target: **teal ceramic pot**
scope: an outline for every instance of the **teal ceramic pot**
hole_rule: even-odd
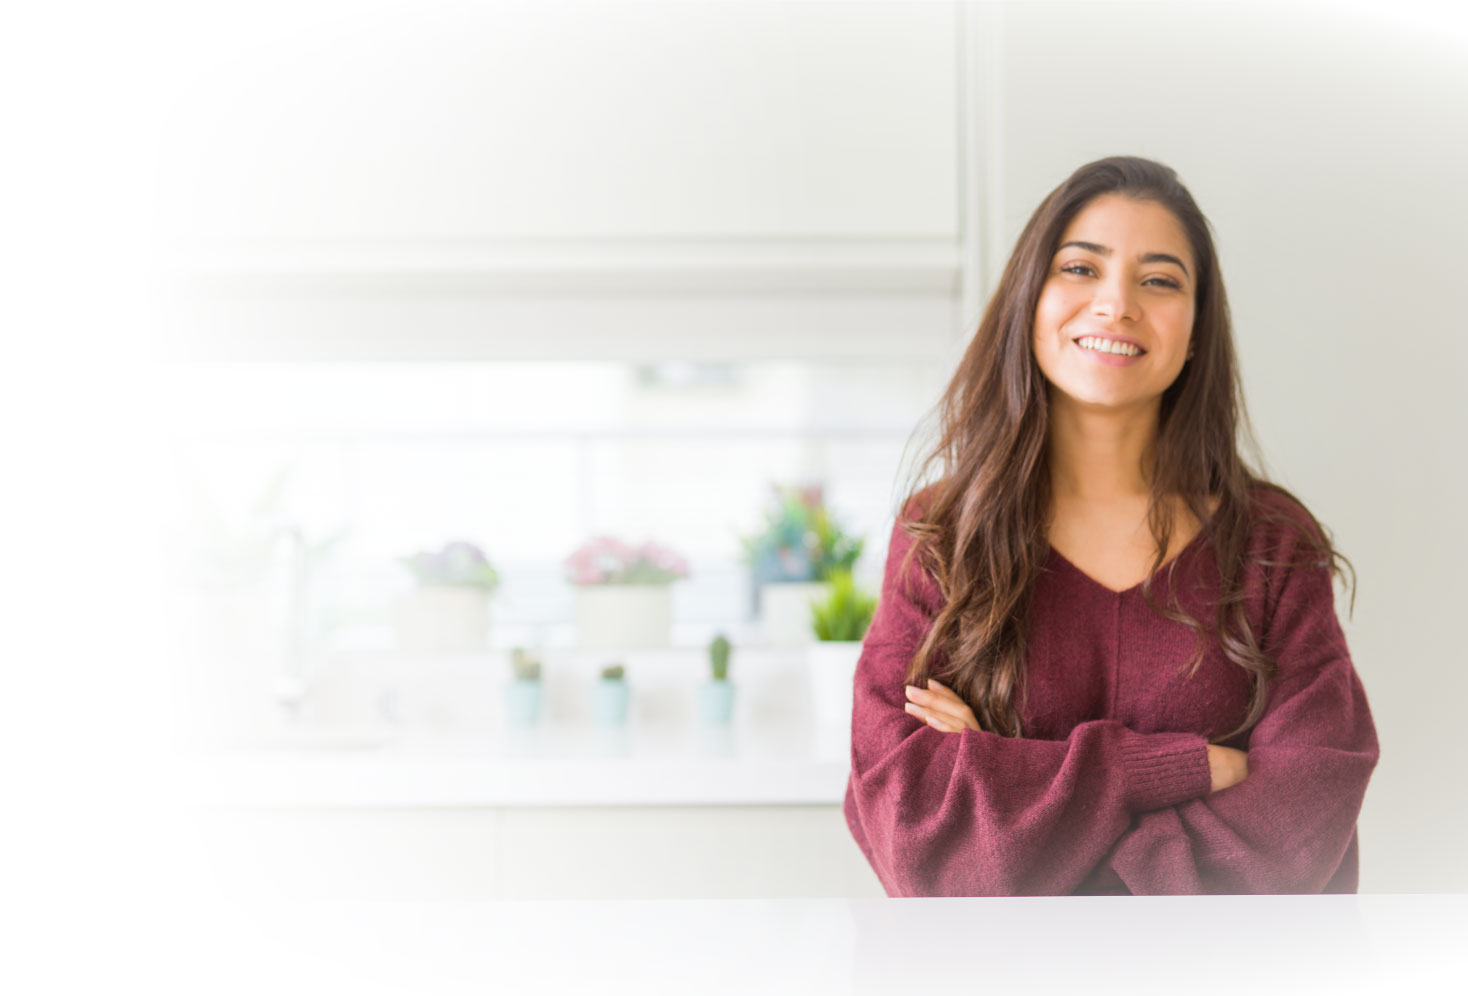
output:
[[[530,725],[535,723],[539,717],[543,694],[543,682],[536,680],[514,679],[506,687],[506,700],[507,712],[510,722],[521,725]]]
[[[618,725],[626,722],[630,701],[630,686],[626,679],[614,679],[598,678],[593,687],[593,709],[597,722],[606,725]]]
[[[700,715],[707,724],[724,724],[730,722],[734,703],[734,684],[727,680],[709,680],[700,685],[698,691]]]

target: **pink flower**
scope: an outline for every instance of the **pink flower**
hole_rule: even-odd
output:
[[[666,583],[689,574],[688,562],[674,551],[649,541],[636,548],[616,538],[603,535],[589,540],[564,560],[568,580],[573,584],[582,585],[630,582],[647,583]]]

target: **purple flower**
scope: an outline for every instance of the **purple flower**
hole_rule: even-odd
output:
[[[424,551],[408,557],[399,558],[412,572],[422,585],[469,585],[493,590],[499,583],[498,575],[480,548],[468,542],[454,540],[435,553]]]

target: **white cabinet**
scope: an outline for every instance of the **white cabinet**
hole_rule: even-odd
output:
[[[528,262],[596,263],[665,242],[674,259],[728,260],[744,243],[795,242],[785,250],[798,256],[823,243],[890,244],[893,253],[955,238],[957,221],[957,41],[954,4],[660,3],[427,4],[389,12],[354,8],[285,25],[268,16],[203,46],[168,118],[162,184],[164,234],[181,248],[288,249],[288,260],[319,259],[491,260],[498,251]]]
[[[160,151],[156,328],[162,353],[182,358],[478,360],[710,360],[939,356],[953,344],[961,268],[960,6],[952,3],[537,2],[424,5],[390,11],[352,7],[220,24],[200,42],[167,116]]]

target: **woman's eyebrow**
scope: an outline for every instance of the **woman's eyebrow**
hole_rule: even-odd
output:
[[[1190,277],[1190,273],[1182,260],[1171,254],[1153,252],[1144,254],[1138,260],[1143,263],[1156,262],[1169,262],[1177,265]],[[1058,248],[1062,249],[1069,246],[1075,246],[1100,255],[1110,257],[1114,251],[1109,247],[1090,242],[1073,240],[1064,243]]]

